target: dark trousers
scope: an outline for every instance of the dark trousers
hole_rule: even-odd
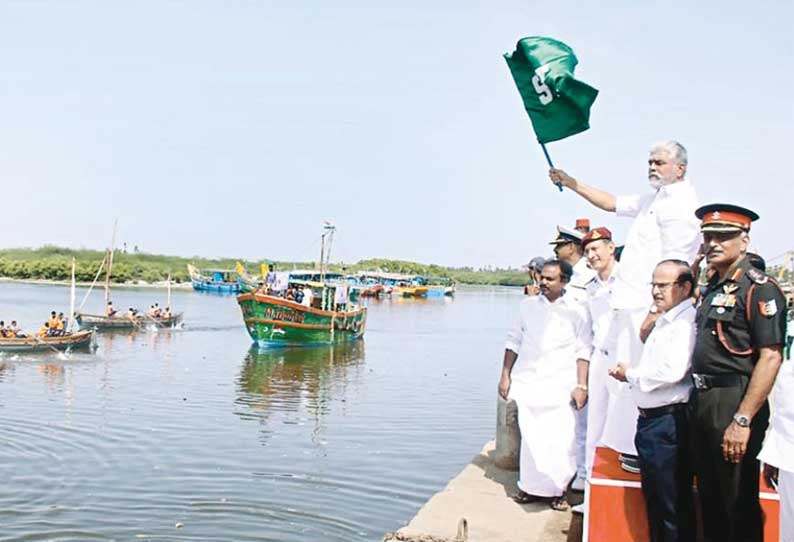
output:
[[[689,456],[687,411],[683,406],[673,412],[650,418],[639,416],[637,423],[635,442],[640,464],[642,489],[646,504],[650,537],[650,542],[693,542],[695,538],[695,528],[692,492],[692,475]]]
[[[724,432],[732,420],[744,395],[746,386],[740,386],[694,391],[690,400],[690,421],[693,461],[702,513],[704,537],[704,542],[763,542],[763,522],[759,499],[759,463],[756,457],[760,451],[768,424],[769,408],[766,402],[751,422],[751,432],[746,454],[738,465],[724,460],[721,446]]]

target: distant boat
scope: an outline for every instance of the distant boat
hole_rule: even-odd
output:
[[[427,296],[431,297],[455,296],[456,288],[455,282],[451,279],[443,277],[437,277],[430,276],[426,277],[422,277],[422,282],[428,287]]]
[[[190,278],[194,289],[198,291],[203,291],[219,293],[238,293],[240,290],[240,285],[235,276],[235,270],[213,269],[209,269],[201,271],[189,263],[187,266]]]
[[[52,336],[40,337],[33,335],[25,337],[7,338],[0,338],[0,352],[38,352],[56,350],[61,350],[86,348],[90,346],[94,331],[92,330],[82,330],[70,334],[59,336]]]
[[[335,228],[326,222],[322,238],[319,270],[300,270],[276,273],[275,291],[289,291],[297,285],[303,290],[310,289],[312,302],[306,305],[290,299],[259,290],[241,294],[237,298],[249,336],[260,347],[308,346],[334,344],[357,340],[363,336],[366,325],[366,309],[350,302],[348,285],[343,282],[327,282],[328,278],[341,279],[341,275],[325,273]]]
[[[381,284],[384,288],[382,292],[404,297],[426,297],[428,294],[428,287],[424,284],[422,276],[398,273],[378,272],[363,272],[358,275],[362,281],[369,282],[375,282]]]
[[[77,311],[74,315],[75,320],[79,325],[81,329],[110,330],[125,330],[139,329],[151,323],[159,327],[173,327],[182,320],[182,313],[171,313],[166,317],[156,317],[139,312],[134,315],[122,314],[114,315],[85,313]],[[116,228],[114,224],[113,240],[111,244],[111,248],[107,250],[96,277],[85,296],[81,307],[85,303],[104,267],[105,271],[104,298],[106,308],[110,301],[110,282],[113,262]],[[171,298],[171,282],[169,274],[167,285],[167,301],[166,306],[170,312]]]

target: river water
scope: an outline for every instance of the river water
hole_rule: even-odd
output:
[[[173,306],[186,314],[183,328],[97,335],[96,351],[61,356],[51,353],[0,356],[0,541],[171,540],[199,541],[373,541],[405,524],[431,495],[441,490],[494,433],[497,384],[506,329],[516,312],[521,293],[513,289],[462,289],[454,299],[370,301],[365,340],[341,346],[273,351],[253,350],[234,297],[179,291],[173,293]],[[64,287],[0,283],[0,320],[17,319],[25,329],[36,330],[53,310],[68,312],[68,289]],[[118,309],[164,304],[165,291],[121,288],[112,294]],[[83,310],[96,313],[102,307],[102,293],[94,291]],[[85,290],[78,289],[78,304]]]

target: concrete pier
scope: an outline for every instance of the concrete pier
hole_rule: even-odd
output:
[[[550,509],[547,503],[519,505],[510,498],[516,491],[517,471],[499,469],[494,463],[495,453],[495,441],[490,441],[454,479],[441,491],[433,496],[420,510],[407,526],[399,530],[400,534],[413,536],[420,540],[422,536],[429,537],[447,538],[450,542],[455,540],[458,522],[462,518],[467,518],[469,529],[468,542],[566,542],[571,516],[570,512],[558,512]]]

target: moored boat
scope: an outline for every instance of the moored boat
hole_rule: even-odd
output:
[[[189,275],[194,289],[198,291],[202,291],[226,294],[237,293],[240,291],[240,285],[238,281],[235,277],[235,271],[222,269],[209,269],[202,271],[190,264],[187,265]]]
[[[24,337],[6,338],[0,338],[0,352],[39,352],[44,351],[86,348],[90,346],[92,338],[94,334],[94,330],[83,330],[59,336],[51,336],[41,337],[34,335]]]

